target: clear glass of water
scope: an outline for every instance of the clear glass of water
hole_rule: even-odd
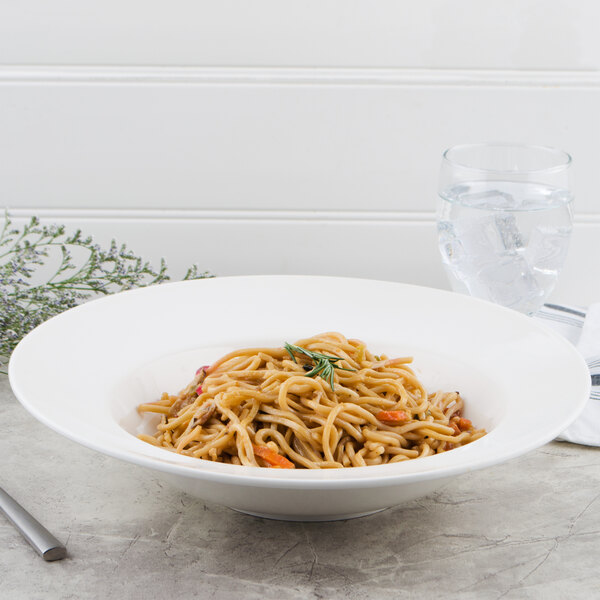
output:
[[[553,290],[566,257],[572,228],[573,202],[571,187],[571,156],[555,148],[502,144],[472,144],[453,147],[444,152],[440,172],[437,220],[439,246],[444,266],[454,291],[465,293],[532,315],[541,307]]]

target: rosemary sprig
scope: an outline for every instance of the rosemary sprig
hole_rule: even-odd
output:
[[[314,362],[314,367],[304,375],[310,377],[320,376],[323,380],[328,380],[332,391],[334,388],[334,369],[350,371],[354,371],[354,369],[347,368],[339,366],[337,363],[343,359],[340,357],[332,356],[304,349],[304,348],[290,344],[286,342],[283,347],[288,353],[293,361],[297,363],[294,353],[304,355],[310,358]]]
[[[20,229],[13,227],[9,215],[5,212],[4,223],[0,227],[0,373],[5,373],[5,362],[19,341],[30,331],[47,319],[92,297],[163,282],[170,279],[165,262],[162,258],[158,269],[134,254],[124,245],[119,247],[113,239],[109,249],[104,249],[94,243],[91,237],[84,237],[79,229],[70,235],[63,225],[41,225],[39,219],[34,217]],[[184,279],[196,279],[212,276],[201,272],[195,264],[187,272]]]

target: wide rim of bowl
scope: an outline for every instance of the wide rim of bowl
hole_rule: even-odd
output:
[[[169,453],[163,458],[154,456],[152,451],[163,451],[143,442],[144,453],[137,449],[107,446],[105,436],[99,440],[86,438],[70,428],[47,417],[42,410],[23,393],[17,374],[21,361],[27,360],[27,349],[50,325],[69,319],[71,315],[95,310],[99,307],[117,302],[124,297],[146,296],[167,288],[174,290],[181,286],[218,285],[223,281],[245,282],[250,281],[278,282],[282,285],[293,280],[311,281],[318,285],[327,281],[344,281],[359,285],[391,286],[396,289],[412,289],[448,300],[457,298],[457,294],[449,291],[403,283],[344,277],[287,275],[267,275],[263,276],[237,276],[170,283],[127,291],[94,300],[59,314],[30,332],[17,346],[9,362],[9,378],[14,394],[28,412],[51,429],[71,440],[106,455],[168,474],[213,482],[254,487],[296,489],[346,489],[391,486],[450,477],[462,473],[495,465],[524,454],[552,440],[575,420],[586,404],[591,383],[588,375],[585,384],[583,376],[589,374],[585,360],[567,340],[549,328],[509,309],[467,296],[460,296],[461,301],[469,305],[483,307],[492,314],[504,315],[543,334],[569,354],[580,370],[581,387],[572,404],[572,409],[568,416],[532,436],[527,442],[490,454],[485,448],[474,443],[445,454],[418,459],[422,469],[406,473],[402,467],[405,463],[360,467],[334,471],[347,473],[347,477],[327,478],[328,470],[295,470],[290,472],[239,466],[200,461],[207,464],[196,464],[197,459]]]

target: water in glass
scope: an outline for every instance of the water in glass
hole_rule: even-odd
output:
[[[530,314],[539,309],[554,287],[567,252],[572,223],[571,195],[569,191],[531,182],[489,181],[472,181],[453,185],[440,193],[438,220],[439,245],[444,266],[455,291],[466,293]]]

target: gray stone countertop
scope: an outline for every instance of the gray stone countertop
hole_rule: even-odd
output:
[[[454,599],[571,599],[600,597],[600,449],[554,442],[502,465],[460,476],[438,493],[368,517],[328,523],[279,522],[247,516],[218,505],[204,503],[162,483],[150,471],[93,452],[59,436],[32,418],[15,399],[5,376],[0,376],[0,485],[68,546],[66,560],[44,563],[4,517],[0,514],[0,596],[3,600],[185,598],[302,599],[312,598],[377,599],[433,598]]]

